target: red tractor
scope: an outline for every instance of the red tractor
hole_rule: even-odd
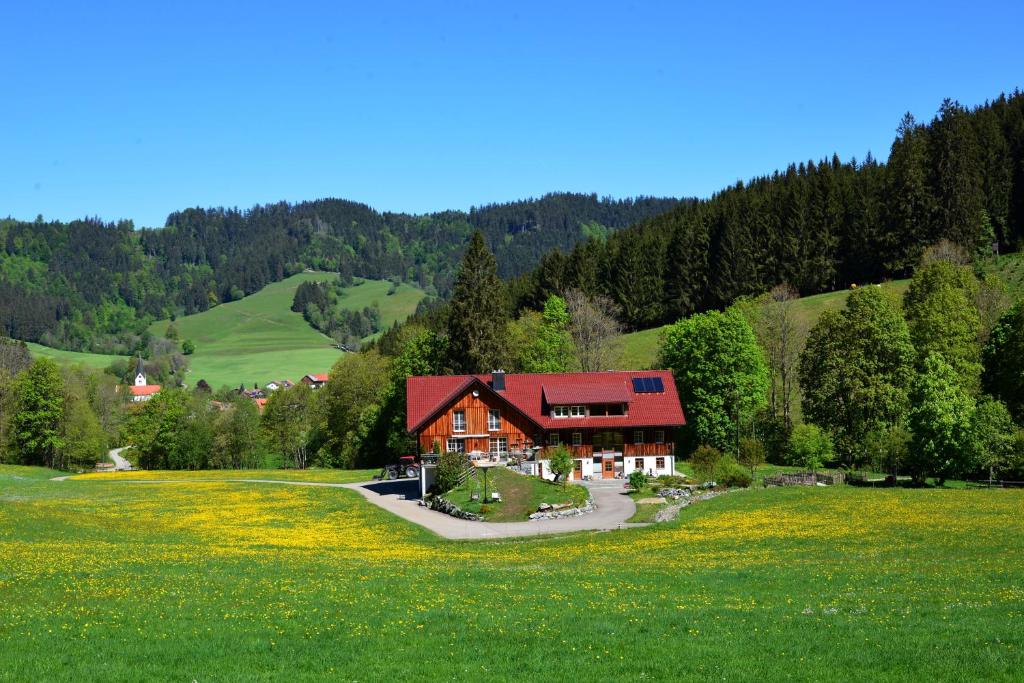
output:
[[[420,473],[420,466],[415,456],[401,456],[397,464],[388,465],[384,467],[377,478],[383,480],[399,479],[404,476],[410,478],[418,478]]]

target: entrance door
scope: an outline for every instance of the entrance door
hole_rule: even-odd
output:
[[[605,458],[603,461],[603,478],[614,478],[615,476],[614,466],[615,462],[613,458]]]
[[[582,480],[583,476],[583,461],[580,459],[574,461],[573,480]]]

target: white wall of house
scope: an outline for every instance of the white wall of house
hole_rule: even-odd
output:
[[[621,472],[623,477],[628,477],[637,467],[638,461],[642,461],[642,470],[651,476],[670,475],[675,473],[675,467],[674,456],[670,455],[662,456],[628,456],[616,461],[616,472]],[[551,471],[549,460],[543,459],[533,462],[527,462],[523,464],[529,474],[536,476],[540,473],[546,480],[554,480],[554,475]],[[601,459],[595,462],[593,458],[582,458],[582,470],[583,476],[598,479],[602,478]],[[577,480],[575,471],[570,475],[570,480]],[[656,466],[660,457],[663,463],[661,467]]]
[[[623,475],[626,477],[638,468],[638,461],[642,462],[641,467],[644,472],[652,476],[670,475],[675,473],[674,455],[665,455],[663,456],[628,456],[624,457]],[[657,465],[659,457],[664,464],[659,468]]]

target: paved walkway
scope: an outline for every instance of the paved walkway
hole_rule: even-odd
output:
[[[555,519],[533,520],[522,522],[496,523],[463,520],[420,506],[416,498],[418,482],[398,480],[393,482],[369,482],[343,485],[362,494],[366,499],[382,508],[448,539],[486,539],[542,535],[582,531],[606,530],[647,525],[641,524],[628,524],[624,522],[635,513],[635,505],[631,498],[623,494],[625,483],[621,480],[582,482],[591,492],[596,508],[593,512],[584,515]],[[407,494],[406,500],[400,497]]]
[[[107,454],[115,466],[115,470],[127,471],[133,469],[129,461],[119,454],[128,447],[121,447],[119,448],[111,449]]]

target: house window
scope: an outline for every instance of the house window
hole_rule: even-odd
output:
[[[570,406],[570,417],[585,417],[585,407],[581,405]]]
[[[560,440],[559,433],[555,432],[550,432],[548,438],[548,442],[549,446],[556,446],[556,447],[560,445]]]
[[[565,418],[569,416],[569,406],[553,406],[553,418]]]
[[[496,409],[490,409],[488,412],[488,431],[500,431],[501,425],[500,410]]]
[[[635,469],[642,471],[643,471],[645,463],[644,458],[635,458]]]
[[[498,438],[491,438],[489,441],[489,451],[493,454],[502,454],[508,452],[508,439],[504,437],[500,437]]]
[[[635,430],[634,433],[634,444],[644,444],[644,432],[641,430]]]
[[[656,469],[661,470],[665,468],[665,458],[663,457],[657,457],[656,460]]]
[[[572,435],[572,446],[582,446],[582,432],[574,432]]]
[[[465,453],[465,441],[462,439],[449,438],[447,441],[447,452],[452,453]]]
[[[453,432],[466,432],[466,420],[465,411],[460,410],[453,412]]]
[[[665,444],[665,430],[656,430],[655,433],[655,444]]]

